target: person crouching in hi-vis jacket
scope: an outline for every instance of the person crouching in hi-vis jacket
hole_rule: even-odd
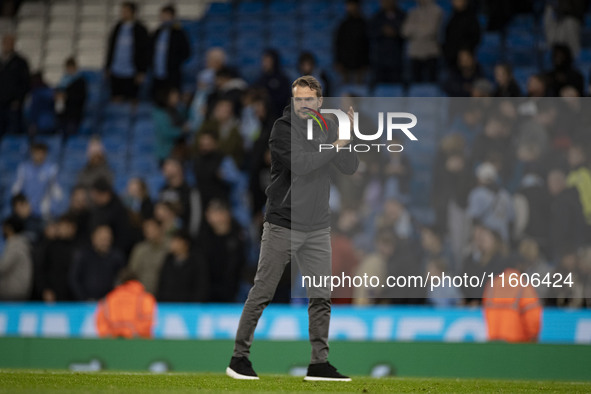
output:
[[[119,276],[120,285],[107,294],[105,298],[99,302],[96,315],[96,322],[99,337],[147,338],[152,338],[152,330],[156,308],[156,301],[153,295],[145,291],[143,284],[138,280],[136,275],[130,270],[124,268]]]
[[[484,290],[483,299],[483,307],[488,333],[488,341],[519,342],[537,342],[541,325],[542,310],[536,290],[529,283],[527,287],[521,285],[520,276],[521,272],[513,268],[506,268],[501,275],[497,274]],[[508,278],[516,278],[517,280],[511,280]],[[513,288],[511,284],[517,285]]]

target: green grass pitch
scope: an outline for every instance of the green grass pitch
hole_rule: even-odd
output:
[[[591,382],[522,381],[514,380],[409,378],[382,378],[354,377],[352,382],[303,382],[302,378],[282,375],[261,375],[260,381],[235,381],[222,374],[190,373],[170,373],[162,374],[113,372],[79,373],[64,371],[26,370],[0,370],[0,393],[107,393],[111,394],[124,393],[183,393],[206,392],[214,393],[227,392],[257,393],[264,392],[283,392],[287,393],[320,392],[378,393],[443,392],[453,393],[498,392],[516,393],[529,392],[562,392],[566,393],[591,392]]]

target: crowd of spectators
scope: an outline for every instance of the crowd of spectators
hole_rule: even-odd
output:
[[[482,1],[489,10],[488,29],[503,32],[514,13],[531,12],[542,17],[552,58],[552,69],[532,75],[522,92],[512,75],[511,65],[503,61],[494,68],[494,80],[488,80],[475,55],[482,33],[474,1],[453,0],[453,14],[447,19],[434,0],[422,0],[406,15],[393,0],[382,0],[379,12],[366,19],[357,0],[347,0],[345,18],[334,33],[334,72],[318,68],[315,56],[308,52],[300,54],[297,73],[312,75],[321,81],[328,97],[338,82],[367,84],[437,82],[449,97],[500,97],[491,102],[478,98],[459,108],[450,107],[448,130],[440,142],[432,173],[430,208],[436,219],[426,223],[414,217],[408,198],[413,175],[412,164],[402,152],[369,164],[354,181],[362,205],[343,202],[334,213],[333,266],[336,273],[413,274],[453,272],[518,265],[525,272],[574,272],[579,284],[591,282],[591,202],[590,142],[583,127],[590,111],[578,97],[586,95],[583,74],[573,66],[581,46],[581,17],[588,5],[586,1],[552,1],[540,10],[534,2]],[[47,145],[32,143],[30,159],[22,162],[12,189],[11,214],[2,224],[5,246],[0,262],[0,300],[99,300],[112,289],[119,270],[128,265],[159,302],[233,302],[239,300],[252,280],[264,214],[265,189],[269,182],[270,155],[268,141],[272,125],[290,99],[290,72],[283,69],[277,50],[269,49],[262,55],[260,76],[249,85],[232,64],[232,56],[219,48],[209,49],[191,94],[181,90],[181,66],[189,55],[188,40],[172,6],[161,8],[161,26],[151,35],[136,17],[136,5],[125,1],[121,8],[121,18],[109,37],[105,73],[111,85],[111,101],[137,103],[140,88],[151,80],[152,119],[157,141],[156,157],[165,183],[154,200],[142,178],[131,178],[124,193],[118,196],[99,135],[88,145],[88,161],[80,170],[76,187],[66,195],[58,181],[59,167],[49,159]],[[49,88],[39,72],[30,76],[26,61],[14,49],[14,36],[3,38],[0,64],[0,133],[61,133],[66,137],[76,133],[82,120],[87,87],[73,58],[66,59],[64,77],[57,87]],[[357,302],[430,302],[438,305],[474,302],[479,296],[444,287],[437,295],[413,294],[387,301],[364,289],[334,295]],[[559,305],[588,306],[591,286],[581,286],[550,301]],[[69,197],[69,206],[56,216],[52,201]],[[289,277],[275,295],[278,300],[289,301]],[[548,101],[560,95],[565,101]]]

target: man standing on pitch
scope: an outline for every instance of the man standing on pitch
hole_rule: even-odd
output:
[[[344,174],[353,174],[357,169],[359,162],[354,151],[338,150],[349,144],[350,140],[338,140],[337,126],[329,120],[323,130],[313,121],[313,139],[307,140],[307,126],[310,115],[321,108],[323,100],[321,84],[313,77],[304,75],[292,83],[293,104],[286,107],[281,118],[274,123],[269,142],[271,157],[271,183],[266,191],[268,199],[259,260],[254,282],[244,306],[236,336],[233,356],[226,372],[230,377],[237,379],[258,379],[249,359],[250,350],[256,326],[264,309],[271,301],[286,265],[292,260],[299,268],[303,275],[320,276],[331,275],[330,213],[329,204],[331,164]],[[341,374],[328,362],[328,336],[331,310],[330,291],[326,289],[308,289],[309,334],[312,347],[312,356],[305,380],[351,381],[348,377]],[[319,144],[332,144],[334,149],[319,151]],[[353,120],[353,108],[347,114]]]

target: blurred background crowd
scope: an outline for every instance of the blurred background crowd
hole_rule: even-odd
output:
[[[24,1],[0,1],[2,40],[0,61],[0,211],[3,217],[0,265],[0,300],[82,301],[99,299],[112,289],[122,268],[129,267],[159,302],[236,302],[245,298],[256,268],[270,166],[268,139],[273,123],[289,102],[291,83],[298,75],[313,75],[322,82],[325,97],[431,97],[412,108],[424,111],[420,147],[402,153],[365,156],[359,172],[349,181],[335,182],[331,204],[334,213],[333,272],[383,274],[496,271],[511,264],[526,272],[573,272],[579,285],[545,301],[562,306],[588,306],[591,295],[591,187],[589,123],[588,82],[591,69],[591,13],[588,0],[471,0],[294,1],[186,2],[162,6],[162,2]],[[445,287],[440,293],[385,300],[365,289],[338,292],[340,302],[432,303],[438,305],[477,303],[480,294]],[[290,282],[288,270],[275,301],[290,302]]]

